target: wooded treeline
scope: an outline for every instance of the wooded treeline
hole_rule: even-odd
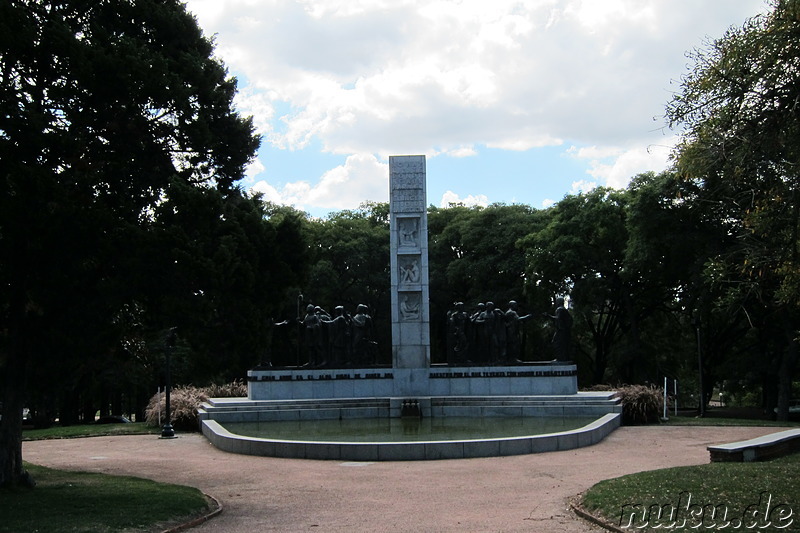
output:
[[[521,314],[535,315],[523,325],[523,361],[552,360],[550,341],[554,297],[568,295],[573,321],[573,358],[578,364],[580,385],[662,382],[664,376],[679,379],[688,392],[698,388],[698,328],[707,396],[716,387],[763,389],[765,409],[777,406],[782,360],[791,353],[780,314],[789,308],[743,286],[754,281],[728,272],[720,279],[717,264],[741,242],[720,219],[708,216],[701,188],[669,172],[638,175],[626,190],[599,189],[565,198],[550,208],[538,210],[523,205],[429,208],[429,237],[433,363],[446,363],[446,316],[458,300],[470,311],[488,300],[504,311],[510,299],[519,302]],[[124,273],[122,279],[95,277],[80,284],[65,274],[64,267],[87,260],[72,255],[74,248],[59,248],[61,284],[41,297],[59,313],[42,313],[36,363],[28,372],[25,403],[46,421],[58,415],[63,424],[94,419],[95,414],[141,414],[145,402],[162,383],[166,329],[177,326],[179,342],[172,355],[173,382],[203,384],[245,378],[247,370],[268,359],[274,366],[306,363],[298,321],[309,302],[329,310],[340,304],[352,314],[359,303],[367,304],[373,319],[380,363],[391,363],[388,204],[374,203],[317,220],[290,208],[270,205],[239,191],[227,196],[209,188],[190,200],[182,214],[167,225],[124,240],[126,251],[97,261],[96,268],[107,268],[113,260]],[[74,228],[68,239],[83,241]]]
[[[389,362],[389,236],[387,204],[370,204],[317,220],[291,208],[267,204],[238,185],[260,142],[251,122],[233,110],[236,82],[213,55],[213,46],[179,1],[97,2],[12,0],[0,3],[0,382],[4,412],[0,427],[0,486],[20,474],[19,428],[21,407],[30,407],[43,423],[58,415],[63,424],[93,419],[96,412],[138,414],[162,380],[166,331],[176,326],[179,340],[172,356],[173,383],[205,384],[244,377],[247,369],[270,357],[276,365],[297,363],[293,325],[273,327],[274,322],[297,319],[300,304],[370,306],[383,362]],[[551,312],[555,295],[569,295],[580,384],[659,382],[666,375],[689,385],[698,378],[698,342],[706,395],[717,385],[763,390],[763,406],[786,416],[797,368],[800,315],[800,104],[800,1],[775,0],[772,12],[733,29],[693,56],[694,65],[666,110],[669,123],[684,134],[668,172],[637,175],[626,190],[599,189],[567,197],[546,210],[522,205],[429,208],[429,235],[433,360],[445,361],[444,319],[455,300],[470,306],[490,300],[503,310],[510,299],[519,301],[521,314]],[[549,322],[544,317],[525,324],[524,360],[548,359]]]

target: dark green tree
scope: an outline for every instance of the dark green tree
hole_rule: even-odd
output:
[[[152,235],[167,204],[180,215],[177,199],[185,188],[215,189],[223,199],[240,195],[235,185],[259,143],[250,121],[235,113],[232,102],[237,84],[213,55],[213,48],[183,4],[175,0],[144,0],[133,2],[74,0],[10,0],[0,3],[0,301],[0,363],[3,379],[3,417],[0,423],[0,485],[12,485],[25,480],[21,459],[21,416],[29,370],[52,368],[60,361],[74,369],[78,352],[101,358],[124,340],[113,321],[126,308],[154,293],[140,293],[147,282],[144,273],[165,277],[170,271],[131,268],[147,264],[137,247],[154,252],[161,237]],[[181,261],[178,250],[170,257],[173,261]]]
[[[642,373],[639,377],[655,381],[663,374],[684,382],[696,382],[698,374],[698,348],[702,355],[704,389],[706,403],[719,379],[726,377],[724,367],[739,350],[747,330],[737,309],[719,301],[720,293],[706,282],[706,262],[731,244],[731,238],[724,223],[711,213],[698,195],[699,190],[693,182],[677,179],[672,171],[657,174],[647,173],[633,179],[627,191],[627,210],[626,223],[629,235],[624,262],[628,271],[637,273],[638,281],[632,286],[635,291],[634,308],[630,314],[630,329],[623,340],[622,360],[617,363],[621,370],[628,364],[636,364],[636,359],[658,369],[657,375]]]
[[[680,91],[668,106],[667,113],[672,126],[683,127],[683,140],[676,150],[676,169],[681,177],[694,183],[706,208],[725,224],[733,240],[733,244],[709,260],[708,281],[728,293],[723,299],[737,301],[754,328],[772,332],[764,336],[774,347],[773,352],[780,354],[776,363],[779,378],[778,411],[781,418],[787,418],[792,381],[797,369],[800,314],[800,158],[800,3],[796,0],[773,0],[771,12],[751,19],[740,28],[732,28],[721,38],[693,54],[694,65],[682,82]]]
[[[627,190],[596,189],[588,193],[567,197],[548,210],[549,223],[540,231],[531,234],[521,241],[527,260],[529,290],[547,295],[570,295],[575,319],[574,347],[584,383],[623,382],[632,383],[658,379],[666,373],[676,376],[675,369],[670,369],[673,353],[664,353],[660,345],[674,346],[674,336],[688,334],[683,326],[687,296],[693,294],[689,289],[702,266],[705,239],[713,238],[699,223],[691,204],[681,196],[688,194],[671,173],[659,174],[647,173],[635,177]]]
[[[533,311],[541,313],[549,307],[548,299],[536,298],[539,294],[527,291],[525,283],[525,256],[517,244],[520,239],[542,227],[544,223],[543,213],[525,205],[494,204],[487,207],[469,207],[454,205],[444,208],[430,207],[428,211],[430,280],[431,287],[432,345],[442,360],[445,352],[446,317],[454,302],[463,301],[468,309],[474,310],[477,303],[491,301],[500,309],[505,310],[509,300],[516,300],[524,313]],[[544,358],[540,326],[528,323],[524,328],[532,334],[525,347],[525,358]]]
[[[257,196],[253,197],[234,190],[222,196],[216,189],[177,185],[172,198],[155,210],[159,227],[158,260],[151,267],[166,274],[155,284],[149,283],[141,288],[155,308],[150,316],[159,320],[151,326],[155,329],[174,323],[191,347],[192,359],[183,380],[195,382],[224,381],[244,377],[246,370],[260,363],[270,349],[268,336],[273,320],[285,314],[285,305],[292,288],[297,286],[304,275],[305,238],[302,234],[303,218],[295,216],[272,217],[268,206]]]
[[[590,365],[592,383],[602,383],[609,363],[613,347],[626,326],[625,313],[631,293],[628,276],[624,268],[625,247],[628,239],[625,210],[626,198],[623,192],[599,188],[588,193],[566,197],[550,209],[550,223],[541,231],[529,235],[522,241],[527,263],[528,282],[532,288],[550,295],[570,295],[576,324],[574,348],[581,350],[583,346],[591,346],[590,351],[578,354]],[[580,335],[588,335],[587,341],[581,341]]]
[[[380,351],[379,362],[389,362],[391,345],[389,229],[389,207],[387,203],[366,203],[354,210],[344,210],[331,214],[328,218],[311,223],[309,239],[310,244],[308,280],[303,292],[305,304],[314,303],[332,314],[334,306],[342,305],[347,313],[354,313],[358,304],[366,304],[372,315],[376,338]]]

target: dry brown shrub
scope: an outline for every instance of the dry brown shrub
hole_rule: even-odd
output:
[[[175,429],[194,431],[198,430],[198,421],[197,410],[201,403],[208,399],[205,389],[198,388],[193,386],[178,386],[171,390],[170,397],[171,423]],[[145,412],[146,424],[156,427],[159,423],[159,412],[161,415],[161,421],[163,425],[166,409],[166,400],[164,392],[152,396]]]
[[[618,388],[615,397],[620,398],[622,407],[622,422],[626,425],[635,425],[651,423],[658,421],[663,409],[663,391],[655,386],[635,385],[625,385]]]
[[[247,383],[240,379],[230,383],[221,385],[213,385],[202,388],[191,386],[178,386],[172,389],[170,396],[171,423],[175,429],[187,431],[198,431],[199,423],[197,411],[198,407],[209,398],[218,397],[247,397]],[[152,396],[145,411],[145,422],[151,426],[159,426],[159,412],[161,424],[165,423],[166,401],[165,394],[161,392]]]
[[[221,385],[213,384],[205,388],[208,398],[224,397],[246,397],[248,393],[247,384],[244,380],[235,380],[233,382]]]

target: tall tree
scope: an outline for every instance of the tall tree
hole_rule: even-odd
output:
[[[631,314],[627,345],[638,345],[636,352],[642,360],[646,354],[657,357],[646,364],[656,363],[666,376],[697,378],[697,327],[702,330],[700,335],[705,401],[709,400],[716,381],[726,375],[723,367],[740,349],[742,339],[747,333],[738,308],[720,300],[721,293],[707,282],[706,262],[733,243],[726,224],[710,211],[698,194],[699,190],[694,182],[676,179],[674,172],[667,171],[657,175],[646,173],[634,178],[628,188],[627,225],[629,236],[624,259],[627,271],[637,273],[638,278],[632,287],[635,291],[635,312]],[[646,375],[649,380],[658,380],[659,375]],[[671,349],[665,354],[662,347],[672,344]]]
[[[236,84],[213,54],[213,46],[179,0],[102,1],[80,0],[10,0],[0,3],[0,193],[0,310],[2,317],[0,357],[3,379],[3,417],[0,423],[0,485],[13,485],[25,479],[21,458],[21,419],[27,370],[53,364],[64,348],[56,340],[76,335],[86,343],[107,345],[108,324],[123,306],[139,298],[133,291],[141,284],[124,282],[127,260],[157,221],[157,208],[171,202],[179,187],[215,188],[223,195],[235,194],[235,184],[259,144],[250,120],[241,118],[232,107]]]
[[[635,177],[630,190],[623,191],[600,188],[584,194],[568,196],[547,211],[548,223],[541,230],[530,234],[520,241],[526,257],[528,289],[551,299],[558,295],[569,295],[576,323],[574,329],[576,357],[581,364],[581,380],[587,383],[614,381],[635,382],[646,378],[651,364],[642,333],[649,318],[663,309],[674,295],[676,285],[668,277],[674,276],[675,264],[671,268],[661,262],[662,257],[670,255],[661,236],[654,233],[657,226],[673,225],[673,213],[662,208],[661,185],[669,179],[651,174]],[[658,223],[647,225],[657,219]]]
[[[380,352],[378,356],[380,362],[384,363],[390,360],[391,336],[389,250],[389,207],[387,203],[368,203],[354,210],[345,210],[331,214],[328,218],[311,224],[310,240],[313,244],[309,257],[311,262],[304,294],[307,303],[312,302],[333,313],[333,306],[342,305],[348,313],[354,313],[358,304],[365,304],[370,309]]]
[[[543,291],[552,296],[570,294],[576,321],[583,325],[575,328],[577,334],[583,328],[590,337],[591,351],[584,354],[591,368],[590,381],[602,384],[614,345],[627,325],[625,318],[628,300],[631,296],[630,278],[624,268],[624,259],[627,236],[625,205],[627,200],[624,192],[598,188],[588,193],[568,196],[551,208],[549,224],[541,231],[528,235],[522,242],[527,264],[528,283],[533,290]],[[579,349],[584,343],[575,343]]]
[[[740,305],[751,317],[758,316],[753,325],[778,325],[770,341],[780,346],[779,417],[787,418],[791,383],[797,369],[800,316],[800,99],[800,0],[773,0],[771,13],[749,19],[741,28],[732,28],[724,36],[693,55],[694,65],[667,110],[671,125],[683,127],[683,140],[676,150],[676,169],[681,176],[696,183],[706,207],[727,225],[736,242],[711,260],[709,281],[729,290],[730,298],[738,294]]]
[[[149,267],[165,274],[155,282],[145,277],[141,292],[148,295],[146,303],[155,310],[148,315],[158,322],[149,325],[156,330],[171,324],[178,326],[180,334],[190,343],[192,358],[185,381],[227,380],[243,377],[246,370],[257,364],[269,349],[268,333],[273,318],[281,315],[290,288],[297,286],[303,274],[303,256],[306,246],[297,225],[302,223],[294,215],[270,219],[270,209],[260,198],[234,190],[223,195],[216,189],[177,184],[172,197],[156,208],[155,213],[159,238],[152,253],[156,258]]]
[[[504,311],[510,300],[518,301],[524,312],[547,310],[547,304],[540,300],[534,300],[525,287],[525,257],[517,245],[520,239],[544,225],[543,213],[525,205],[492,204],[486,207],[469,207],[454,205],[444,208],[430,207],[428,212],[430,280],[431,285],[432,347],[443,358],[445,354],[446,317],[456,301],[463,301],[469,310],[479,303],[490,301]],[[541,346],[534,342],[527,342],[526,351],[529,357],[542,358]],[[528,323],[526,330],[532,330],[533,326]]]

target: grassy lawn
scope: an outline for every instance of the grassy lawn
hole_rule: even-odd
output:
[[[600,482],[585,493],[582,504],[587,510],[606,519],[616,526],[634,531],[697,530],[800,531],[800,453],[773,460],[774,461],[753,463],[712,463],[704,465],[674,468],[638,473]]]
[[[23,432],[23,440],[33,440],[67,438],[98,436],[121,435],[142,434],[161,434],[161,428],[149,426],[142,422],[140,423],[100,424],[74,425],[72,426],[54,426],[50,428],[42,429],[25,429]]]
[[[34,489],[0,489],[0,532],[97,533],[164,530],[165,524],[178,523],[193,516],[199,516],[208,510],[208,503],[200,491],[190,487],[158,483],[140,478],[55,470],[26,463],[26,467],[38,484]]]

